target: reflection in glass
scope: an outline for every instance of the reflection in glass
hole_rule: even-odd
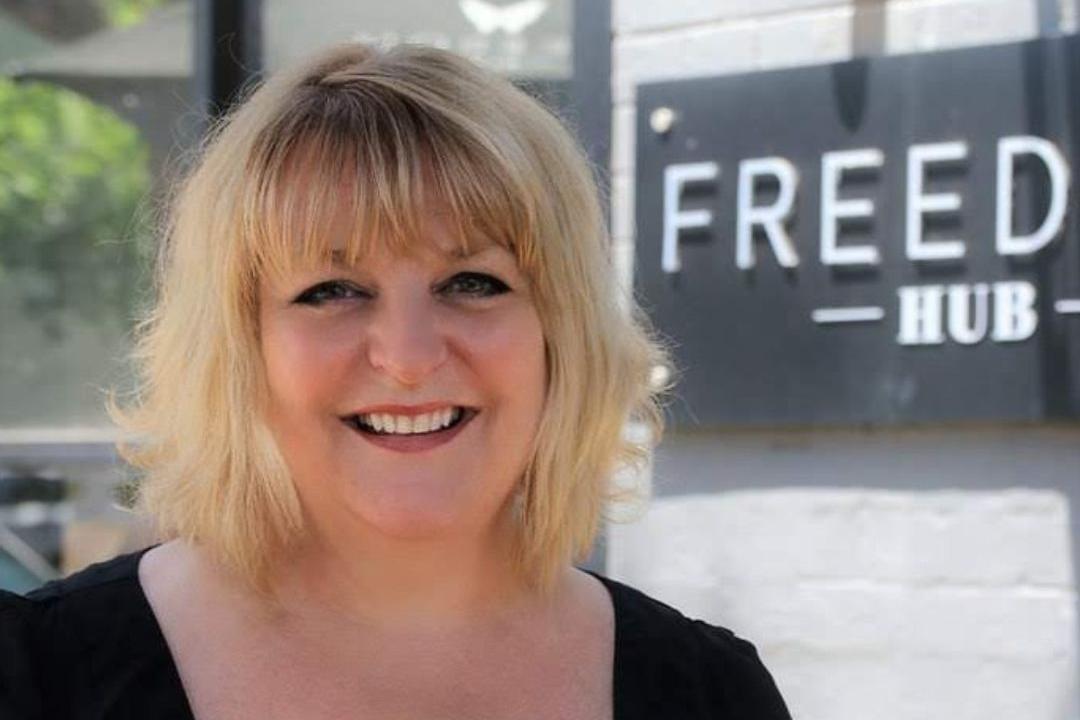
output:
[[[569,0],[519,0],[515,2],[496,2],[489,0],[397,0],[393,2],[357,2],[353,0],[327,0],[319,5],[320,13],[311,12],[310,5],[294,0],[265,0],[265,30],[267,66],[270,70],[290,64],[310,54],[313,49],[337,42],[356,41],[385,45],[407,42],[429,44],[459,52],[509,77],[519,80],[567,80],[572,72],[571,22],[572,4]]]
[[[23,591],[46,579],[118,552],[133,543],[130,517],[117,508],[115,487],[129,472],[117,463],[111,449],[112,433],[103,406],[105,389],[125,385],[124,357],[128,354],[131,322],[148,289],[156,200],[167,185],[169,159],[190,142],[184,119],[190,109],[191,3],[162,0],[58,0],[48,3],[4,3],[0,12],[0,587]]]

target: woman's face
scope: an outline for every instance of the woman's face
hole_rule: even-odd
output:
[[[378,251],[353,268],[341,266],[300,271],[280,281],[264,280],[260,288],[261,347],[270,392],[268,419],[288,463],[304,508],[317,524],[360,523],[364,529],[394,537],[423,538],[489,530],[522,474],[543,407],[546,378],[544,336],[526,277],[518,268],[512,253],[496,244],[473,243],[473,255],[463,258],[445,224],[432,215],[425,231],[430,246],[408,258]]]

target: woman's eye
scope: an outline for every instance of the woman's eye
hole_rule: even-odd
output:
[[[443,287],[443,291],[462,294],[477,297],[488,297],[504,293],[510,290],[509,286],[497,278],[483,273],[467,272],[453,276]]]
[[[363,295],[362,291],[347,283],[340,281],[326,281],[318,284],[304,291],[295,299],[294,303],[316,306],[329,302],[354,298]]]

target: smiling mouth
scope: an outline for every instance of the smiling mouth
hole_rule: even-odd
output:
[[[340,419],[357,432],[374,437],[427,437],[441,435],[455,430],[475,417],[478,411],[472,408],[458,406],[417,416],[396,416],[381,412],[366,413],[344,417]]]

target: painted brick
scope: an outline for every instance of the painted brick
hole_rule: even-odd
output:
[[[753,16],[797,11],[826,6],[849,5],[853,0],[754,0],[750,2],[725,2],[721,0],[669,0],[659,3],[654,0],[616,0],[613,4],[613,23],[617,33],[629,33],[668,29],[688,25],[729,20]]]
[[[783,489],[654,499],[649,511],[637,524],[609,526],[608,572],[693,615],[725,626],[755,643],[783,690],[787,685],[786,668],[817,667],[820,683],[785,695],[812,710],[798,717],[848,717],[860,706],[864,713],[882,699],[850,681],[851,675],[831,676],[822,669],[841,659],[859,666],[889,665],[898,673],[892,680],[880,675],[870,686],[898,700],[885,717],[1004,717],[999,708],[1070,703],[1076,665],[1076,594],[1068,567],[1048,569],[1043,586],[1021,584],[1015,571],[1043,555],[1067,559],[1070,532],[1065,498],[1052,491],[1016,489],[992,492],[918,492]],[[975,676],[994,674],[1000,667],[1009,667],[1011,691],[996,689],[993,703],[976,692]],[[995,572],[974,574],[972,582],[962,581],[964,568],[999,565],[1003,549],[1013,543],[1023,548]],[[1053,692],[1054,702],[1020,684],[1015,678],[1032,676],[1031,668],[1041,668],[1040,689]],[[934,688],[914,692],[926,664],[935,664]],[[1028,713],[1025,717],[1055,719],[1064,715]],[[953,554],[940,562],[934,557],[946,547]],[[1039,524],[1048,531],[1032,536],[1029,531]],[[938,539],[930,543],[920,541],[927,533]],[[787,658],[787,662],[769,663],[769,657]],[[845,691],[857,697],[838,701]],[[940,577],[924,569],[937,566]]]
[[[634,85],[639,83],[718,74],[753,71],[757,42],[755,31],[757,23],[750,22],[717,27],[696,28],[653,36],[615,38],[613,50],[612,87],[615,104],[634,102]]]
[[[1077,22],[1078,8],[1074,0],[1059,0],[1058,4],[1060,8],[1060,26],[1059,28],[1062,33],[1069,33],[1076,32],[1077,28]]]
[[[943,493],[911,514],[906,575],[919,582],[930,583],[948,580],[960,583],[1003,585],[1021,584],[1070,589],[1074,583],[1071,555],[1067,499],[1056,493],[1017,491],[999,494]]]
[[[975,658],[910,656],[894,667],[901,694],[897,705],[884,714],[890,718],[947,718],[959,720],[1037,720],[1062,720],[1075,717],[1075,663],[988,662]],[[873,698],[864,695],[861,700],[870,708]]]
[[[1039,36],[1038,3],[1025,0],[936,0],[932,2],[911,2],[889,7],[887,17],[887,53],[921,52],[1019,41]]]
[[[825,11],[787,16],[776,16],[761,20],[756,30],[757,44],[754,61],[755,69],[764,70],[847,61],[853,56],[852,23],[853,14],[851,8],[834,8]]]
[[[617,240],[623,240],[630,241],[634,235],[634,178],[627,173],[614,173],[611,179],[611,201],[612,205],[611,224],[611,234]]]
[[[611,172],[628,174],[633,172],[635,165],[636,139],[636,105],[632,103],[625,103],[620,105],[616,105],[613,112],[612,131]]]
[[[624,310],[628,307],[626,301],[632,291],[632,285],[635,247],[630,238],[613,238],[612,247],[612,258],[619,284],[620,296],[620,301]]]
[[[705,577],[716,583],[731,578],[745,581],[774,582],[790,578],[817,580],[856,579],[923,584],[946,582],[1004,587],[1022,583],[1065,590],[1073,587],[1067,499],[1058,492],[1043,490],[1014,490],[984,493],[948,491],[922,493],[786,489],[677,497],[657,502],[640,527],[620,537],[629,544],[641,539],[647,546],[634,547],[651,567],[651,555],[664,554],[676,562],[661,569],[673,578]],[[678,565],[682,557],[707,556],[699,577]],[[664,478],[653,478],[654,485],[663,485]],[[627,558],[635,556],[627,545]]]
[[[866,52],[900,53],[939,50],[1028,39],[1038,35],[1038,15],[1034,3],[1017,0],[961,0],[925,2],[907,1],[874,7],[826,6],[812,11],[703,26],[693,26],[647,35],[615,35],[613,65],[613,92],[617,104],[634,101],[634,85],[638,83],[844,61],[852,57],[856,49],[869,42]],[[881,48],[874,48],[875,41],[863,39],[856,28],[879,28]]]
[[[803,656],[780,652],[763,658],[777,682],[794,717],[804,720],[864,720],[868,718],[975,720],[1009,720],[1043,718],[1047,720],[1063,720],[1076,717],[1071,698],[1075,697],[1075,669],[1068,666],[1012,662],[988,663],[976,658],[894,657],[873,660],[856,656],[841,657]]]
[[[1056,591],[1038,593],[1015,589],[990,590],[979,587],[956,587],[940,586],[913,590],[905,606],[905,632],[898,647],[907,653],[931,656],[975,656],[995,661],[1052,662],[1067,657],[1073,650],[1076,640],[1075,598],[1072,593]]]

